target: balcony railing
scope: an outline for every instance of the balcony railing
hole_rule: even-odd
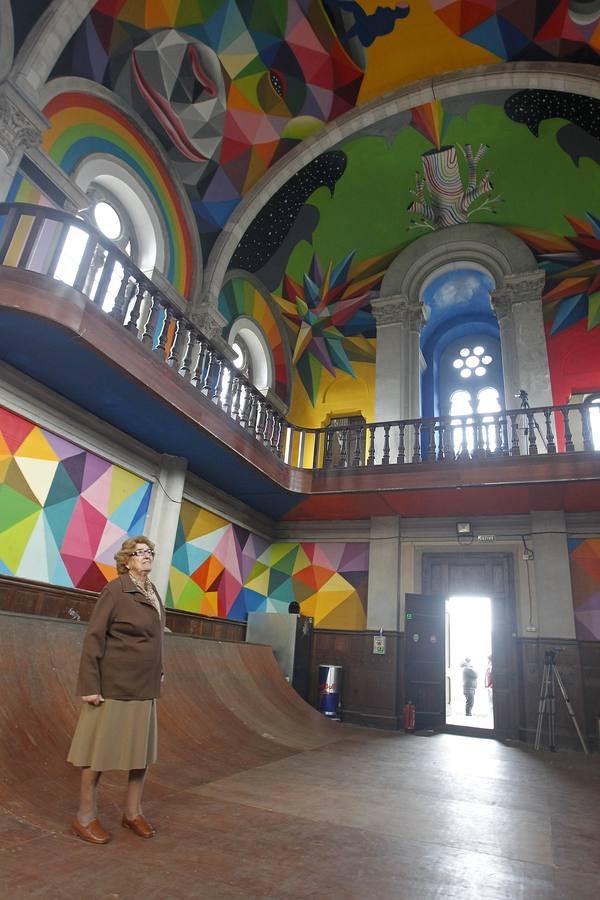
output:
[[[415,419],[316,429],[301,428],[292,424],[243,376],[172,300],[132,263],[131,259],[88,223],[63,211],[33,205],[0,203],[0,265],[19,268],[60,280],[65,249],[76,228],[80,242],[80,254],[67,282],[139,341],[150,352],[192,386],[255,441],[287,465],[307,469],[357,470],[362,468],[399,466],[409,464],[463,462],[526,455],[569,453],[594,450],[590,415],[592,408],[586,404],[506,410],[491,414]]]

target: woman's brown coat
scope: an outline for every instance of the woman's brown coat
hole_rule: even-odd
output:
[[[124,700],[140,700],[156,698],[160,692],[162,669],[162,645],[165,622],[165,613],[162,604],[160,616],[128,575],[124,574],[107,584],[96,602],[83,643],[77,688],[77,695],[82,696],[100,694],[105,698]]]

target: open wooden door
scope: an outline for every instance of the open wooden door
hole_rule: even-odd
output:
[[[405,594],[405,663],[404,692],[405,702],[411,701],[415,705],[416,713],[416,729],[431,728],[442,728],[445,724],[445,597],[414,594]]]

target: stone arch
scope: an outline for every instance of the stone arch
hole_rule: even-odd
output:
[[[12,65],[14,48],[14,34],[12,12],[10,0],[0,0],[0,23],[2,23],[2,28],[0,28],[0,81],[4,80],[10,71]]]
[[[441,270],[463,264],[471,265],[489,274],[496,285],[491,297],[493,308],[499,323],[504,379],[504,401],[507,408],[515,405],[515,395],[521,390],[527,390],[531,406],[552,405],[541,300],[545,277],[528,247],[517,237],[503,228],[485,224],[465,224],[434,232],[423,236],[401,251],[389,267],[383,281],[379,297],[372,304],[377,324],[377,352],[375,408],[377,421],[417,418],[421,415],[420,376],[422,363],[419,340],[424,318],[422,300],[424,288],[432,277]]]
[[[36,96],[47,80],[65,46],[94,6],[97,0],[54,0],[33,26],[27,38],[17,54],[12,72],[12,77],[16,84],[29,96]]]
[[[534,255],[524,242],[510,232],[497,226],[485,224],[464,224],[433,232],[420,237],[399,253],[389,267],[382,282],[380,296],[401,295],[416,303],[420,301],[424,286],[434,273],[452,263],[469,263],[484,270],[492,277],[497,291],[505,288],[505,279],[518,275],[525,275],[538,270]]]

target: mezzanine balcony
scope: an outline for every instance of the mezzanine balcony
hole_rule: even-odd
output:
[[[543,501],[565,506],[565,485],[570,485],[574,508],[584,508],[592,482],[595,505],[600,474],[594,442],[600,408],[584,404],[508,410],[490,414],[403,420],[307,430],[287,420],[275,405],[235,368],[222,341],[219,347],[199,329],[180,306],[131,262],[130,258],[85,221],[59,210],[24,204],[0,204],[0,353],[5,361],[160,451],[187,456],[192,470],[248,502],[260,492],[259,508],[270,508],[264,497],[287,491],[302,495],[405,492],[532,484],[555,485],[553,498]],[[74,229],[84,236],[81,254],[66,286],[61,280],[61,260]],[[144,418],[137,421],[131,404],[129,421],[122,408],[134,397],[144,396]],[[243,472],[253,470],[261,485],[245,491]],[[231,485],[223,468],[227,459],[235,473]],[[175,428],[177,439],[163,432]]]

